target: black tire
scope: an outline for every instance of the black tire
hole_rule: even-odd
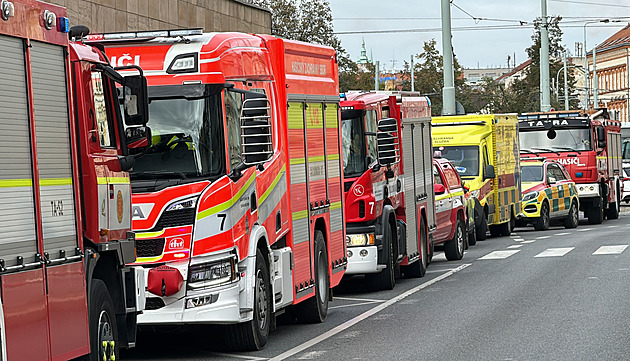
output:
[[[564,220],[564,227],[568,229],[577,227],[579,223],[579,212],[577,206],[574,201],[572,201],[570,206],[569,213],[568,217]]]
[[[422,217],[420,227],[420,240],[419,244],[420,252],[420,259],[404,268],[404,272],[407,277],[416,278],[423,277],[426,273],[427,267],[429,263],[429,251],[427,245],[427,239],[428,233],[426,227],[426,221]]]
[[[509,236],[511,233],[514,227],[513,218],[510,213],[510,219],[506,222],[503,223],[496,226],[496,231],[494,232],[498,232],[498,236]]]
[[[476,240],[478,241],[482,241],[486,239],[487,237],[488,226],[487,222],[487,218],[484,211],[480,215],[481,220],[479,228],[476,229]]]
[[[327,317],[328,307],[330,295],[330,283],[328,265],[328,257],[323,234],[320,230],[315,230],[314,255],[315,292],[315,296],[308,299],[299,305],[299,309],[297,315],[299,321],[305,323],[323,323]]]
[[[600,206],[598,207],[593,206],[589,208],[588,207],[588,212],[587,216],[589,224],[600,224],[603,222],[604,218],[604,212],[602,204],[604,202],[600,202]]]
[[[269,271],[265,259],[260,250],[256,251],[256,261],[254,299],[254,318],[250,321],[230,326],[229,325],[226,335],[227,346],[232,350],[239,351],[250,351],[261,350],[265,345],[268,339],[272,318],[271,292]]]
[[[84,357],[84,360],[96,361],[102,360],[104,355],[106,360],[115,359],[119,359],[119,354],[118,333],[114,308],[112,299],[104,282],[98,278],[91,281],[89,304],[89,321],[90,343],[91,354]]]
[[[453,238],[445,243],[444,248],[445,255],[447,260],[451,261],[456,260],[461,260],[463,256],[464,252],[465,242],[465,238],[466,230],[465,232],[464,222],[458,218]]]
[[[529,224],[525,221],[521,219],[519,219],[515,221],[515,226],[518,227],[524,227],[528,225]]]
[[[549,204],[545,201],[544,201],[541,206],[540,215],[534,224],[534,228],[539,231],[548,230],[550,226],[550,215]]]
[[[391,226],[388,224],[384,225],[383,238],[383,242],[384,250],[386,250],[385,257],[385,265],[387,266],[378,273],[366,275],[366,279],[370,287],[373,291],[390,290],[395,287],[395,263],[394,261],[396,257],[394,253],[394,241],[392,234]]]
[[[472,222],[472,231],[468,233],[468,243],[470,246],[474,246],[477,242],[476,236],[477,237],[475,224],[474,223],[474,219]]]
[[[618,219],[619,217],[620,209],[620,203],[621,205],[620,198],[620,190],[618,186],[617,185],[616,202],[614,203],[610,203],[608,208],[607,211],[607,215],[608,219]]]

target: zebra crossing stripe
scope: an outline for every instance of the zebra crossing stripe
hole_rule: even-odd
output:
[[[609,255],[620,254],[629,246],[627,245],[615,245],[611,246],[602,246],[591,255]]]
[[[505,250],[501,251],[494,251],[478,259],[481,260],[489,260],[504,259],[509,257],[521,251],[519,250]]]
[[[550,257],[561,257],[565,255],[574,249],[574,247],[568,247],[564,248],[550,248],[542,252],[535,256],[535,258]]]

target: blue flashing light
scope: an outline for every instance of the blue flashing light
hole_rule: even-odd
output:
[[[340,99],[346,99],[346,94],[344,93],[340,93]]]
[[[576,178],[580,178],[583,177],[583,173],[581,172],[576,172],[575,174]]]
[[[63,33],[68,33],[69,31],[69,19],[66,17],[60,17],[58,18],[59,30]]]

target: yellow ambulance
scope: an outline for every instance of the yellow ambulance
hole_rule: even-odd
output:
[[[492,236],[507,236],[513,231],[516,218],[521,212],[521,201],[518,120],[516,114],[481,114],[477,115],[447,116],[432,118],[432,134],[434,151],[438,151],[455,166],[469,191],[468,196],[468,205],[469,213],[474,215],[474,222],[469,222],[468,228],[469,236],[475,236],[478,241],[486,238],[486,233],[489,229]]]

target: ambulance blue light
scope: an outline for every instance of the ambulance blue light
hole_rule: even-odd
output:
[[[68,33],[69,31],[69,19],[66,17],[60,17],[58,18],[59,30],[63,33]]]
[[[578,179],[579,178],[583,177],[583,173],[581,172],[576,172],[575,175]]]

